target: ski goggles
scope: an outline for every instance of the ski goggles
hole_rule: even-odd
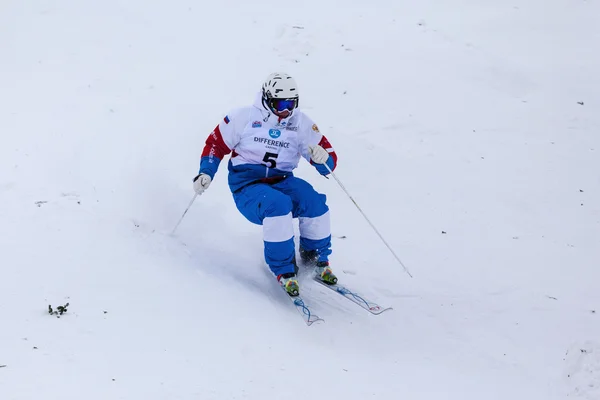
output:
[[[298,104],[298,100],[297,98],[287,99],[282,99],[274,98],[270,100],[270,104],[272,108],[273,109],[278,112],[282,112],[286,110],[292,111],[296,108]]]

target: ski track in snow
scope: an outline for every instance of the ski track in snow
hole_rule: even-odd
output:
[[[600,37],[599,2],[520,0],[505,4],[494,1],[348,2],[343,9],[334,1],[310,1],[275,8],[267,1],[198,4],[184,0],[167,3],[111,0],[102,3],[7,1],[0,14],[0,135],[0,399],[268,399],[291,395],[302,398],[449,400],[596,400],[600,398],[600,296],[598,291],[600,250],[600,113],[600,57],[591,51]],[[174,236],[169,234],[193,195],[191,183],[206,136],[229,109],[252,101],[264,77],[278,69],[296,75],[302,95],[301,105],[333,143],[341,159],[336,174],[416,277],[410,280],[333,179],[323,179],[305,162],[296,171],[327,196],[332,215],[333,265],[341,281],[392,310],[375,317],[320,286],[302,268],[301,289],[314,313],[326,321],[305,326],[263,262],[262,229],[247,222],[237,211],[226,186],[226,159],[209,190],[196,200]],[[48,308],[70,303],[65,315],[48,315]]]

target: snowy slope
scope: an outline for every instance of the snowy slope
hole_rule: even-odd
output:
[[[360,399],[600,399],[600,77],[598,2],[555,0],[374,2],[306,1],[296,4],[233,0],[205,4],[189,1],[4,1],[0,14],[0,399],[206,399],[337,398]],[[330,139],[341,157],[337,175],[415,275],[409,279],[334,180],[322,178],[306,163],[297,172],[325,194],[332,209],[334,248],[332,263],[342,280],[395,309],[375,317],[307,281],[302,287],[325,322],[306,327],[263,265],[261,230],[237,213],[226,184],[226,169],[222,167],[209,191],[197,199],[173,238],[169,234],[193,195],[191,184],[205,137],[229,108],[250,103],[264,76],[278,69],[295,75],[301,87],[304,108]],[[69,302],[68,313],[57,319],[45,310]]]

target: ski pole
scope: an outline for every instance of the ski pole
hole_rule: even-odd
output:
[[[172,236],[179,225],[182,221],[184,217],[195,200],[198,195],[198,193],[195,193],[194,196],[188,206],[185,210],[179,221],[171,233]]]
[[[396,254],[391,247],[386,241],[366,215],[362,210],[354,199],[349,193],[342,183],[325,162],[325,165],[327,169],[340,186],[342,189],[354,204],[364,217],[383,242],[394,256],[396,259],[404,269],[407,274],[413,279],[412,275],[404,264]]]

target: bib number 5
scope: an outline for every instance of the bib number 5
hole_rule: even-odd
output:
[[[264,157],[263,160],[263,162],[267,163],[268,167],[271,168],[276,168],[276,159],[278,156],[278,154],[272,153],[267,152]]]

